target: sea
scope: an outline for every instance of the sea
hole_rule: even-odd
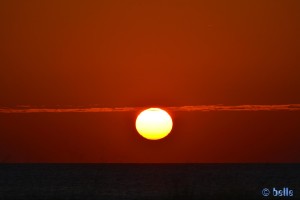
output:
[[[0,200],[23,200],[27,199],[56,200],[122,200],[138,199],[145,200],[159,199],[166,200],[197,199],[201,200],[224,199],[300,199],[300,164],[0,164]]]

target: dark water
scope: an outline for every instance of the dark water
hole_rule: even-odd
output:
[[[0,199],[100,199],[214,199],[300,199],[300,164],[2,164],[0,167]],[[275,197],[272,196],[281,189],[288,187],[289,193],[292,189],[293,196]],[[267,187],[271,193],[269,197],[264,197],[261,190]]]

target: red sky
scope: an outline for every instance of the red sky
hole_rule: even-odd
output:
[[[231,105],[245,105],[300,104],[300,59],[300,4],[298,0],[285,1],[281,0],[247,1],[124,1],[20,1],[0,1],[0,70],[0,107],[15,107],[19,105],[27,105],[31,107],[64,108],[81,106],[86,107],[96,105],[101,108],[130,107],[166,107],[212,105],[218,104]],[[40,113],[14,114],[0,113],[0,161],[15,162],[299,162],[300,128],[300,111],[214,112],[171,112],[174,119],[174,129],[170,136],[163,140],[155,142],[147,141],[137,135],[134,126],[134,121],[138,111],[119,113]]]

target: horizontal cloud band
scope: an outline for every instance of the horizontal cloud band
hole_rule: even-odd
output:
[[[71,107],[47,108],[43,107],[23,106],[18,107],[0,107],[0,113],[89,113],[112,112],[133,112],[143,110],[149,107]],[[283,105],[205,105],[191,106],[187,106],[167,107],[161,106],[161,108],[171,111],[198,111],[202,112],[217,111],[300,111],[300,104],[285,104]]]

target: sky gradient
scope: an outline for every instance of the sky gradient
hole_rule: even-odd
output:
[[[300,36],[300,1],[269,0],[257,1],[222,0],[204,1],[189,0],[161,1],[152,0],[140,1],[127,0],[97,1],[60,1],[56,0],[34,1],[12,1],[0,1],[0,70],[0,161],[7,162],[300,162],[299,154],[300,136],[299,110],[300,98]],[[168,137],[160,141],[146,141],[137,134],[134,125],[135,120],[140,108],[159,107],[169,110],[174,120],[174,129]],[[207,109],[226,112],[198,112]],[[190,109],[195,112],[178,112],[180,107],[185,111]],[[118,108],[129,112],[112,112]],[[50,109],[51,113],[40,112],[42,109]],[[78,112],[58,112],[57,109],[73,111]],[[254,109],[258,112],[246,112]]]

